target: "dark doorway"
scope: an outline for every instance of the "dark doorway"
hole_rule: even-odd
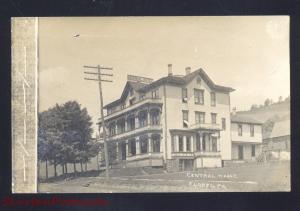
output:
[[[122,160],[126,160],[126,144],[127,143],[123,142],[121,144],[121,154]]]
[[[179,162],[179,170],[182,171],[192,171],[194,168],[194,160],[190,159],[180,159]]]
[[[243,146],[242,145],[238,145],[238,158],[239,160],[243,160],[244,159],[243,152]]]

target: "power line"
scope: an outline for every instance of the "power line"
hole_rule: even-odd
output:
[[[114,82],[111,80],[105,80],[100,77],[103,76],[113,76],[113,74],[101,73],[101,70],[113,70],[113,68],[103,67],[102,67],[99,65],[95,66],[83,66],[84,68],[97,69],[97,72],[90,72],[86,71],[83,73],[91,75],[97,75],[97,78],[83,78],[86,80],[98,81],[99,91],[100,103],[100,107],[101,121],[103,129],[104,150],[105,155],[106,173],[106,178],[109,178],[109,162],[108,149],[106,137],[106,133],[104,117],[103,104],[102,84],[102,82]],[[99,130],[99,139],[100,137],[100,124],[98,128]]]

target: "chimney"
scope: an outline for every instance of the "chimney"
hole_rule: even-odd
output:
[[[172,64],[168,64],[168,76],[172,76],[173,75],[172,70]]]
[[[186,74],[187,75],[191,73],[191,67],[187,67],[185,68]]]

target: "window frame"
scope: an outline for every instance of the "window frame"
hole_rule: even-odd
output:
[[[189,121],[189,111],[187,110],[182,110],[182,119],[183,127],[186,128],[189,126],[187,124],[186,127],[184,121],[190,122]],[[185,119],[185,115],[183,114],[186,114],[187,119]]]
[[[198,124],[205,124],[205,112],[197,111],[195,111],[195,123]],[[197,117],[199,114],[199,121],[197,121]],[[202,115],[203,118],[201,118]],[[200,120],[204,119],[203,120],[203,121]]]
[[[159,97],[159,90],[157,89],[154,90],[153,89],[151,93],[152,99],[158,99]]]
[[[223,117],[222,120],[222,129],[225,130],[226,130],[226,118]]]
[[[211,113],[211,124],[217,124],[217,113]],[[213,118],[214,117],[216,118]],[[213,120],[214,120],[214,121],[213,122]]]
[[[242,136],[243,134],[243,128],[242,124],[238,124],[238,136]]]
[[[188,89],[186,88],[182,88],[182,103],[187,103],[188,99]],[[186,97],[186,101],[185,99]]]
[[[211,105],[212,107],[216,107],[216,92],[210,92],[211,101]],[[214,96],[214,97],[213,98],[213,96]]]
[[[255,144],[252,144],[251,147],[251,157],[255,157],[256,155],[256,148]]]
[[[196,89],[195,87],[194,92],[194,100],[195,104],[200,105],[204,105],[204,89]],[[198,97],[196,93],[199,93],[199,95]],[[199,100],[196,100],[197,99]]]

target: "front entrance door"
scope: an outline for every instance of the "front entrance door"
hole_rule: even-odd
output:
[[[238,158],[239,160],[243,160],[244,159],[243,152],[243,146],[242,145],[238,145]]]
[[[194,163],[193,161],[195,160],[189,159],[180,159],[179,162],[179,170],[182,171],[192,171],[194,167]]]
[[[123,142],[121,144],[121,156],[122,160],[126,160],[126,144],[127,143]]]
[[[192,171],[193,169],[194,164],[193,166],[193,160],[191,159],[187,160],[185,160],[184,166],[184,170],[187,171]]]

